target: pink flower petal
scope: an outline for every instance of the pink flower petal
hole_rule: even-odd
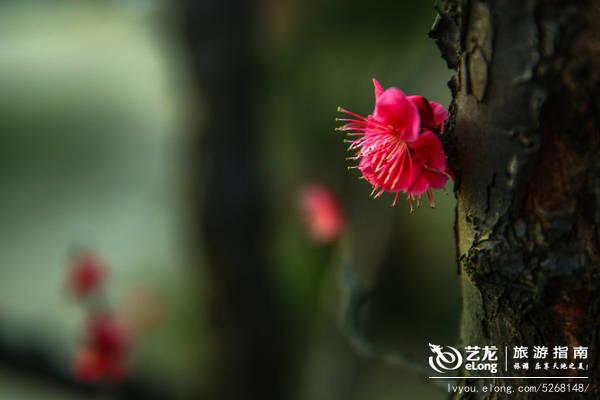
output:
[[[375,99],[376,99],[383,94],[384,90],[380,83],[374,78],[372,79],[374,87]]]
[[[420,117],[417,107],[406,97],[402,91],[396,88],[390,88],[386,90],[377,98],[373,116],[380,124],[393,127],[394,131],[398,133],[400,139],[406,142],[412,142],[416,140],[419,134],[420,126]]]
[[[430,184],[426,173],[421,173],[415,180],[407,191],[408,194],[414,196],[419,196],[426,192],[430,188]]]
[[[430,131],[426,131],[421,134],[418,140],[411,145],[415,153],[415,162],[421,162],[427,164],[430,168],[445,172],[446,166],[446,158],[440,141],[434,133]]]
[[[406,97],[418,108],[420,114],[421,124],[421,130],[432,130],[439,133],[443,131],[445,122],[448,114],[444,107],[438,103],[428,100],[424,97],[420,96],[410,96]]]
[[[429,171],[427,174],[427,178],[432,189],[439,189],[443,188],[446,184],[448,180],[448,176],[442,173],[433,171]]]
[[[448,178],[445,172],[447,168],[446,163],[446,158],[441,143],[436,135],[430,131],[425,131],[412,146],[414,153],[413,160],[419,170],[408,192],[412,195],[418,196],[430,189],[438,189],[443,187],[446,183]]]
[[[431,101],[430,100],[430,104],[433,110],[434,116],[434,122],[436,126],[439,126],[440,133],[443,133],[444,131],[445,126],[445,122],[448,116],[448,112],[446,110],[441,104]]]

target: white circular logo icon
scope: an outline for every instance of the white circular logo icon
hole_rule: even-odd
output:
[[[462,364],[462,356],[459,350],[450,346],[441,347],[443,346],[436,345],[429,343],[430,350],[435,354],[429,357],[429,364],[432,369],[439,373],[444,373],[447,371],[458,369]]]

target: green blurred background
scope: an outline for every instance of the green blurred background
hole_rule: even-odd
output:
[[[213,289],[201,240],[190,248],[189,232],[199,220],[191,217],[190,177],[198,173],[186,148],[196,131],[189,121],[210,118],[202,88],[195,84],[178,23],[178,2],[142,0],[132,1],[12,1],[0,3],[0,174],[2,178],[0,264],[0,399],[124,398],[121,392],[105,387],[82,390],[69,380],[71,360],[81,338],[83,311],[64,295],[62,288],[70,251],[80,245],[95,250],[110,265],[109,299],[116,304],[140,287],[156,296],[165,314],[161,324],[138,341],[133,354],[132,382],[164,392],[171,398],[193,398],[204,395],[215,378],[212,362],[220,356],[207,304]],[[391,209],[392,196],[369,199],[370,187],[353,171],[348,171],[343,137],[334,132],[337,105],[368,115],[373,106],[371,78],[448,105],[450,98],[446,83],[451,75],[427,33],[436,15],[432,3],[424,1],[265,0],[254,4],[255,37],[251,50],[259,64],[253,108],[256,113],[260,170],[268,184],[267,258],[275,292],[288,322],[293,399],[433,399],[445,396],[417,372],[355,352],[340,326],[347,289],[341,276],[340,253],[350,260],[355,273],[373,294],[360,319],[365,340],[382,349],[403,353],[425,367],[429,342],[451,344],[457,341],[458,296],[453,232],[454,200],[449,183],[448,194],[436,193],[437,208],[421,207],[412,216],[404,202]],[[339,195],[351,227],[340,247],[311,242],[297,212],[298,189],[313,181],[329,186]]]

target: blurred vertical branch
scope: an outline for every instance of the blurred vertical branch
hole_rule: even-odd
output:
[[[206,256],[212,288],[211,309],[215,331],[214,387],[209,389],[213,399],[285,399],[288,394],[288,343],[283,312],[269,273],[265,232],[268,208],[264,178],[261,174],[260,131],[255,120],[258,77],[254,29],[256,2],[247,0],[179,0],[183,37],[197,88],[202,95],[206,109],[206,120],[194,122],[192,157],[198,224],[197,240],[201,240]]]

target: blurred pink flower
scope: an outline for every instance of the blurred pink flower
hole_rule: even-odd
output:
[[[403,92],[396,88],[383,89],[377,80],[373,79],[375,95],[375,107],[373,113],[365,117],[342,108],[337,110],[349,116],[337,119],[345,124],[337,130],[346,131],[351,138],[349,150],[356,150],[355,156],[349,158],[358,161],[357,167],[361,172],[363,177],[372,185],[375,198],[380,196],[385,192],[395,192],[394,205],[401,192],[406,194],[412,211],[413,200],[418,199],[426,192],[430,203],[434,207],[432,189],[443,188],[447,181],[449,174],[443,149],[437,135],[443,132],[447,112],[440,104],[429,101],[421,96],[405,96]]]
[[[69,292],[77,298],[82,298],[86,297],[100,289],[105,280],[106,274],[106,268],[96,256],[90,253],[86,253],[77,256],[71,265],[68,272],[66,285]]]
[[[127,375],[127,365],[129,349],[129,338],[124,328],[109,314],[94,314],[88,322],[86,330],[86,337],[84,346],[77,354],[74,361],[74,373],[77,378],[85,382],[106,381],[116,382],[121,380]]]
[[[316,184],[310,184],[301,189],[300,196],[300,205],[303,213],[304,219],[309,231],[310,235],[316,242],[323,243],[328,243],[338,238],[343,232],[345,228],[345,219],[342,208],[335,194],[328,188],[322,185]]]

